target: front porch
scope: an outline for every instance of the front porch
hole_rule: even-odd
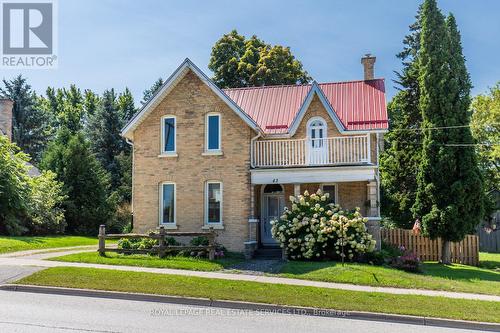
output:
[[[319,189],[330,194],[332,202],[339,204],[345,209],[353,209],[359,207],[363,216],[368,217],[369,221],[367,225],[369,231],[377,240],[377,246],[380,247],[380,227],[379,192],[377,176],[377,168],[373,166],[365,166],[349,167],[328,167],[281,169],[251,169],[251,180],[252,180],[250,197],[251,215],[248,221],[248,239],[245,243],[246,256],[250,258],[256,249],[274,247],[278,246],[271,233],[271,221],[278,218],[282,215],[283,208],[289,205],[289,197],[301,194],[306,190],[310,193],[314,193]]]

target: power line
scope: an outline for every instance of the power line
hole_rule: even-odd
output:
[[[450,129],[454,129],[471,127],[470,123],[469,125],[446,126],[437,127],[417,128],[405,128],[391,129],[394,131],[416,131],[433,130]],[[500,126],[500,123],[494,123],[492,124],[486,126]]]
[[[474,144],[460,143],[440,144],[438,143],[429,144],[432,146],[440,146],[459,147],[465,147],[484,146],[489,147],[500,146],[500,143],[486,144],[480,143]],[[403,142],[405,141],[399,143],[410,144],[419,145],[423,145],[423,143],[413,142]]]

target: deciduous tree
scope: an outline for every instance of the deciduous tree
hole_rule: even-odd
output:
[[[220,88],[230,88],[250,86],[272,85],[306,83],[312,80],[303,68],[301,62],[294,57],[289,47],[285,47],[278,45],[273,46],[264,42],[254,35],[248,40],[234,29],[229,33],[224,35],[217,41],[213,47],[208,68],[214,72],[213,80]]]

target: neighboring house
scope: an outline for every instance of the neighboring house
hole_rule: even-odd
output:
[[[0,135],[5,135],[12,141],[12,119],[13,101],[9,99],[0,98]],[[40,172],[36,167],[29,163],[25,163],[28,167],[28,175],[31,177],[36,177],[42,174]]]
[[[230,250],[245,251],[250,256],[256,248],[277,245],[272,237],[270,221],[279,217],[290,195],[297,195],[304,191],[315,192],[320,188],[330,194],[332,200],[346,209],[361,208],[361,213],[369,218],[368,229],[379,240],[379,150],[382,146],[382,137],[388,127],[384,83],[384,79],[374,79],[373,70],[375,58],[368,55],[362,59],[365,72],[365,80],[333,83],[229,89],[221,90],[197,67],[188,59],[181,64],[152,98],[123,129],[122,134],[133,146],[133,211],[135,231],[144,232],[160,226],[181,231],[198,231],[212,227],[218,231],[218,241]]]

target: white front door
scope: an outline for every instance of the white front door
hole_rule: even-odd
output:
[[[323,120],[317,119],[309,123],[308,128],[308,137],[307,141],[308,157],[308,163],[312,165],[322,165],[328,163],[328,141],[326,137],[326,125]]]
[[[263,209],[261,229],[261,243],[264,245],[275,245],[277,244],[276,240],[272,237],[271,228],[271,221],[279,219],[283,212],[284,208],[284,194],[263,194]]]

